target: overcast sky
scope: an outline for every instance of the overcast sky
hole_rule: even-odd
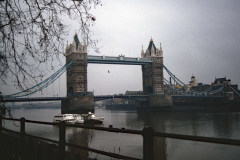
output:
[[[165,66],[184,82],[188,83],[192,74],[194,74],[198,82],[209,84],[214,81],[215,78],[226,77],[232,80],[232,83],[240,85],[240,10],[240,0],[142,0],[122,0],[118,1],[106,0],[102,0],[103,6],[98,8],[93,12],[96,17],[96,22],[92,29],[94,32],[94,38],[99,40],[100,54],[96,53],[90,48],[88,54],[115,56],[121,54],[132,57],[140,57],[142,45],[145,51],[152,36],[152,39],[158,49],[161,41],[163,50]],[[127,90],[142,90],[142,79],[141,66],[112,65],[88,64],[88,91],[94,91],[96,95],[105,94],[123,93]],[[62,77],[54,86],[50,86],[48,90],[43,92],[49,95],[57,94],[62,96],[66,96],[66,77]],[[76,29],[74,24],[69,32],[68,42],[72,42],[72,38]],[[50,93],[54,87],[55,93]],[[169,78],[166,74],[164,78]]]
[[[94,29],[96,38],[101,40],[100,46],[104,46],[100,49],[101,55],[116,55],[123,54],[127,56],[139,57],[141,52],[142,44],[145,51],[152,36],[156,46],[159,47],[161,41],[164,52],[164,64],[178,77],[186,83],[190,80],[191,75],[194,74],[198,81],[209,84],[214,81],[215,77],[219,78],[226,76],[231,79],[233,84],[240,84],[240,1],[236,0],[176,0],[126,0],[116,1],[106,0],[103,7],[98,8],[95,14],[97,19]],[[109,89],[109,93],[115,92],[122,92],[128,89],[133,89],[138,90],[142,89],[141,66],[113,66],[108,65],[102,66],[89,64],[89,90],[93,89],[98,93],[108,93],[104,90]],[[103,69],[108,66],[112,70],[111,74],[107,74],[107,71]],[[106,74],[101,75],[94,72],[100,73],[102,68]],[[99,83],[95,83],[97,77],[100,78]],[[93,51],[88,54],[94,54]],[[164,77],[168,78],[166,73]]]

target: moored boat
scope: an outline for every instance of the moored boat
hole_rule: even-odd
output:
[[[85,124],[102,124],[104,120],[104,117],[100,116],[96,116],[92,113],[90,112],[87,114],[82,114],[84,121]]]
[[[59,115],[55,115],[53,119],[53,123],[58,123],[62,121],[64,121],[68,124],[70,124],[83,123],[84,121],[82,116],[78,114],[57,114]]]
[[[87,124],[99,124],[103,123],[104,117],[98,117],[93,114],[94,113],[89,112],[88,114],[61,114],[55,115],[53,119],[53,123],[61,123],[59,122],[64,121],[68,124],[84,124],[82,123]]]

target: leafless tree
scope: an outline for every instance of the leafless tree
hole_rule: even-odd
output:
[[[71,20],[79,24],[79,28],[78,32],[80,32],[82,37],[90,44],[94,45],[95,43],[91,37],[90,27],[95,22],[95,17],[90,13],[91,9],[101,4],[100,0],[0,0],[0,83],[7,83],[7,81],[10,77],[18,87],[25,88],[31,84],[36,83],[39,78],[43,76],[43,71],[39,70],[40,66],[48,62],[51,64],[52,60],[58,59],[59,55],[64,54],[64,45],[66,42],[66,34],[67,36],[69,25],[63,21],[66,20]]]

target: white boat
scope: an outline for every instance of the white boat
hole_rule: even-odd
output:
[[[55,115],[53,119],[53,123],[58,123],[62,121],[64,121],[68,124],[81,124],[85,123],[90,124],[99,124],[103,123],[104,119],[104,117],[96,117],[93,113],[89,112],[88,114],[61,114]]]
[[[99,124],[103,123],[104,119],[104,117],[100,116],[96,116],[92,113],[90,112],[87,114],[82,114],[83,120],[84,118],[84,123],[87,124]]]
[[[57,114],[59,115],[55,115],[53,119],[53,123],[58,123],[62,121],[64,121],[68,124],[75,124],[79,123],[77,124],[81,123],[81,125],[84,121],[83,117],[79,114]]]

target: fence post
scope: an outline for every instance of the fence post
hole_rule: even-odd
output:
[[[0,134],[2,130],[2,115],[0,115]]]
[[[66,139],[65,141],[66,135],[66,125],[65,121],[61,121],[59,124],[59,145],[60,159],[63,160],[64,160],[65,156],[64,158],[65,154],[65,147]]]
[[[146,160],[153,160],[153,129],[150,127],[144,127],[142,131],[143,141],[143,159]]]
[[[20,130],[22,137],[25,133],[25,118],[23,116],[20,120]]]
[[[26,159],[27,150],[26,148],[26,144],[25,139],[26,141],[25,136],[25,118],[23,117],[21,118],[20,119],[20,131],[21,134],[20,137],[21,135],[20,140],[18,143],[18,146],[20,150],[21,151],[19,157],[20,155],[21,159]]]

